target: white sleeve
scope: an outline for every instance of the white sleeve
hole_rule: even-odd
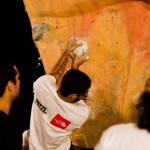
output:
[[[54,89],[56,91],[57,87],[58,89],[56,82],[56,78],[54,76],[50,75],[43,75],[34,82],[33,87],[34,96],[41,98],[45,97],[45,95],[51,92],[53,92]]]
[[[114,142],[115,138],[115,134],[116,126],[112,126],[110,127],[104,131],[101,137],[97,143],[94,148],[94,150],[112,150],[113,149],[112,146]]]

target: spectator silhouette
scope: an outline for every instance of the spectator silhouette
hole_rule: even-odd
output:
[[[137,109],[139,114],[138,122],[136,123],[125,123],[114,125],[108,128],[102,135],[102,136],[96,145],[94,149],[95,150],[149,150],[150,148],[150,89],[150,79],[148,79],[146,83],[144,92],[140,96],[138,104],[136,106]]]
[[[20,78],[21,82],[20,89],[20,95],[18,99],[14,102],[11,108],[10,115],[12,119],[16,119],[20,125],[21,129],[23,130],[29,127],[30,113],[31,106],[33,99],[33,89],[32,91],[33,82],[37,77],[45,73],[42,63],[38,61],[39,55],[38,51],[32,37],[32,30],[29,17],[25,9],[25,4],[24,6],[23,0],[10,0],[9,2],[7,1],[3,1],[1,2],[1,6],[5,8],[6,12],[2,12],[2,9],[1,12],[1,25],[0,23],[1,31],[1,47],[5,47],[5,50],[1,50],[0,59],[6,58],[12,60],[16,65],[20,73]],[[37,64],[41,64],[40,66]]]

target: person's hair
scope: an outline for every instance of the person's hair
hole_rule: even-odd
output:
[[[16,77],[15,79],[17,72],[14,67],[15,65],[14,63],[9,60],[5,59],[0,59],[0,97],[3,96],[3,95],[5,91],[6,86],[8,82],[8,81],[12,81],[15,85],[16,83]]]
[[[150,91],[146,91],[144,92],[143,92],[140,98],[140,102],[139,107],[140,105],[139,110],[141,111],[140,114],[139,118],[138,127],[140,128],[147,129],[150,133]]]
[[[74,69],[70,69],[72,70],[67,71],[62,78],[60,86],[60,90],[59,88],[61,94],[64,96],[68,96],[70,94],[77,94],[79,96],[85,93],[91,86],[91,79],[86,74],[79,70]]]

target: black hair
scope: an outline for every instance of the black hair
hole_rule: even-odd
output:
[[[86,74],[79,70],[74,69],[70,69],[72,70],[67,71],[62,78],[60,86],[60,90],[59,88],[61,94],[64,96],[68,96],[70,94],[77,94],[79,96],[85,93],[91,86],[91,79]]]
[[[15,85],[16,83],[16,77],[15,79],[17,72],[14,67],[15,65],[12,61],[5,59],[0,59],[0,97],[3,96],[3,95],[5,91],[6,86],[9,80],[10,81],[12,81]]]
[[[138,125],[139,128],[147,129],[150,133],[150,91],[146,91],[144,92],[143,92],[140,98],[140,103],[139,107],[140,106],[139,108],[141,112],[140,113]]]

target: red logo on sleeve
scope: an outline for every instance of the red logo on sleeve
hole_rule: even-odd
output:
[[[71,122],[62,117],[61,115],[57,114],[50,122],[51,124],[59,128],[64,129],[68,126]]]

